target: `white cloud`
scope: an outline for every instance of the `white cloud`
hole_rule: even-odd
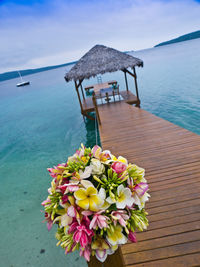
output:
[[[107,45],[120,50],[136,50],[150,47],[158,43],[192,31],[199,30],[200,20],[200,4],[191,0],[180,1],[148,0],[118,0],[96,1],[69,1],[46,1],[46,4],[38,4],[31,6],[24,6],[8,5],[0,6],[0,72],[17,69],[28,68],[34,68],[49,65],[60,64],[78,59],[89,49],[94,45],[98,43]]]

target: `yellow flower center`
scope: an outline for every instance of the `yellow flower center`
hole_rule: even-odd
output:
[[[123,192],[121,192],[118,196],[118,202],[123,202],[125,200],[125,196]]]

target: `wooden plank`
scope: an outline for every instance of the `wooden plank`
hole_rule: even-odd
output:
[[[165,189],[161,190],[151,190],[151,188],[150,187],[152,198],[153,200],[157,200],[157,197],[161,198],[159,199],[164,199],[169,196],[172,195],[172,197],[177,198],[179,193],[180,194],[181,194],[183,190],[187,189],[189,190],[193,190],[194,187],[199,188],[199,182],[190,182],[187,186],[186,188],[185,185],[180,186],[172,188],[169,190]]]
[[[180,215],[176,217],[170,218],[167,220],[160,220],[151,222],[150,220],[150,226],[149,224],[148,230],[153,230],[163,228],[165,227],[178,225],[182,224],[196,221],[200,220],[200,212],[196,213],[194,213],[187,215],[186,214]]]
[[[131,162],[136,164],[146,169],[146,177],[149,183],[151,196],[150,201],[146,206],[149,213],[148,217],[150,225],[147,231],[137,233],[138,243],[134,244],[129,243],[121,247],[122,257],[125,262],[125,266],[154,266],[191,266],[200,264],[200,174],[199,170],[200,156],[200,137],[193,133],[155,116],[141,109],[132,107],[123,102],[118,102],[98,107],[102,123],[99,128],[100,132],[101,141],[103,148],[111,150],[116,156],[123,155]]]
[[[129,265],[129,267],[166,267],[170,266],[175,267],[190,267],[199,266],[200,260],[200,254],[198,253],[192,253],[188,255],[182,255],[178,257],[173,257],[161,260],[151,261],[152,262],[147,262],[140,264]]]
[[[189,184],[194,183],[199,184],[200,179],[199,175],[198,177],[195,177],[197,178],[192,180],[192,181],[187,179],[179,181],[163,184],[158,184],[158,186],[159,190],[163,190],[166,189],[170,190],[170,188],[174,188],[182,186],[187,186]],[[154,184],[152,187],[152,191],[156,190],[154,191],[157,191],[158,190]]]
[[[200,230],[200,223],[199,221],[195,221],[195,222],[180,224],[182,225],[175,225],[149,231],[141,232],[137,234],[137,240],[140,241],[154,239],[160,237],[172,235],[180,233],[187,232],[195,230]],[[200,248],[199,246],[199,250],[200,252]]]
[[[125,254],[124,256],[125,264],[127,265],[134,264],[138,263],[151,261],[153,260],[157,260],[170,257],[179,256],[187,254],[195,253],[199,252],[200,242],[199,240],[190,242],[190,246],[188,246],[188,241],[186,244],[183,239],[183,242],[185,243],[170,246],[162,248],[158,248],[151,250],[153,249],[146,251],[142,252],[138,252],[134,254],[134,258],[132,254]]]
[[[167,212],[165,212],[154,214],[148,216],[150,223],[154,221],[165,220],[165,219],[167,220],[174,217],[175,216],[180,216],[192,214],[196,212],[200,212],[200,205],[196,206],[192,206],[185,208],[184,208],[177,210],[171,210]],[[150,212],[150,210],[147,211]]]
[[[151,214],[155,214],[169,211],[176,210],[183,208],[185,208],[186,210],[186,208],[191,206],[198,205],[200,202],[200,195],[198,198],[190,200],[179,202],[171,205],[167,205],[153,208],[152,207],[149,211],[150,216]]]
[[[187,175],[183,177],[182,175],[180,176],[174,175],[173,183],[177,183],[181,181],[184,181],[189,179],[191,180],[195,180],[200,178],[199,172],[197,169],[195,173],[195,171],[191,173],[191,170],[189,175],[188,173]],[[154,188],[158,189],[158,186],[166,185],[172,183],[172,178],[169,178],[164,180],[164,179],[156,183],[156,181],[151,182],[153,181],[152,180],[148,175],[149,184],[151,185],[151,189]],[[165,174],[163,174],[163,177],[166,178]]]
[[[183,242],[187,243],[191,241],[196,241],[200,239],[200,230],[196,230],[198,231],[187,232],[169,236],[166,236],[159,238],[153,240],[155,241],[149,240],[146,241],[135,243],[134,247],[131,243],[126,244],[122,246],[122,252],[123,254],[134,253],[141,251],[144,251],[153,249],[158,248],[165,247],[177,244],[182,244]]]
[[[180,195],[178,199],[174,198],[171,195],[169,198],[165,199],[163,199],[152,202],[151,201],[147,203],[147,209],[151,209],[157,207],[169,205],[173,205],[173,204],[177,203],[177,201],[181,202],[186,201],[191,199],[195,199],[200,197],[199,194],[199,189],[198,187],[196,191],[195,189],[197,188],[194,188],[192,195],[190,192],[186,191],[185,190],[185,194],[181,195]]]

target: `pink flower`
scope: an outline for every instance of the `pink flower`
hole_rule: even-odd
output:
[[[96,229],[97,225],[100,229],[107,227],[108,226],[107,223],[107,219],[109,218],[103,215],[100,214],[106,211],[103,210],[101,211],[100,211],[96,213],[94,213],[93,218],[90,223],[90,224],[89,228],[91,229],[93,229],[91,228]]]
[[[64,163],[60,164],[56,165],[58,166],[54,166],[54,168],[49,168],[47,169],[51,177],[55,178],[58,176],[56,175],[61,175],[63,172],[64,171],[64,167],[68,166],[67,165],[67,163]]]
[[[77,205],[76,208],[74,206],[70,206],[67,211],[67,215],[73,218],[77,218],[75,219],[79,222],[77,223],[80,223],[80,216],[78,210],[79,212],[79,208]]]
[[[83,256],[86,260],[87,261],[89,262],[90,260],[91,250],[89,246],[86,246],[83,251],[81,248],[80,252],[80,256]]]
[[[141,197],[142,197],[148,189],[148,184],[146,183],[140,182],[142,183],[137,184],[134,188],[134,190],[140,198]]]
[[[78,156],[79,156],[80,159],[83,155],[84,157],[85,147],[86,146],[82,146],[80,150],[76,150],[76,153],[74,153]]]
[[[137,242],[136,237],[136,233],[131,231],[130,229],[129,232],[128,239],[132,242],[136,243]]]
[[[50,231],[53,225],[53,221],[51,219],[51,215],[46,212],[45,213],[45,220],[42,222],[47,222],[47,227],[48,231]]]
[[[78,182],[76,183],[70,183],[66,185],[69,192],[74,192],[78,190],[79,188]]]
[[[76,221],[72,223],[70,227],[68,232],[71,233],[75,232],[74,233],[73,235],[73,239],[76,243],[80,243],[80,245],[83,249],[84,248],[89,244],[90,244],[92,240],[92,235],[93,237],[94,233],[93,231],[89,229],[88,220],[84,218],[80,224]]]
[[[121,162],[116,161],[114,162],[113,162],[111,166],[114,171],[118,174],[120,174],[126,170],[126,165],[125,164]]]
[[[42,202],[41,205],[43,206],[50,205],[51,204],[51,200],[47,198],[47,199]]]
[[[104,162],[110,159],[111,159],[111,155],[110,151],[102,151],[101,147],[100,147],[97,145],[95,145],[92,149],[93,156],[97,159],[99,159],[99,160]]]
[[[84,248],[88,245],[89,242],[89,238],[92,234],[92,232],[87,229],[84,225],[81,225],[76,228],[77,229],[74,234],[73,239],[76,243],[80,243],[80,246]]]
[[[76,218],[78,212],[77,211],[74,206],[70,206],[67,211],[67,215],[73,218]]]
[[[67,186],[67,184],[63,184],[65,185],[61,185],[57,187],[64,196],[64,194],[65,193]]]
[[[128,186],[132,192],[137,194],[140,197],[142,197],[148,189],[148,184],[143,182],[140,183],[135,185],[133,179],[134,178],[128,178],[127,180]]]
[[[126,211],[124,210],[119,210],[117,211],[113,211],[111,214],[111,216],[114,221],[114,225],[118,224],[117,223],[117,221],[124,227],[126,227],[126,222],[129,218],[129,217]]]
[[[64,204],[68,202],[68,196],[67,195],[63,195],[61,199],[62,199],[62,204]]]
[[[78,182],[72,182],[74,183],[69,183],[59,186],[58,187],[58,188],[61,192],[63,194],[70,192],[74,192],[78,190],[79,189]]]

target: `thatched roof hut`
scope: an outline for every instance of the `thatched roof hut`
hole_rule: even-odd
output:
[[[96,111],[99,123],[100,121],[98,113],[96,98],[98,96],[94,93],[92,98],[85,97],[83,88],[82,83],[84,79],[88,79],[97,75],[106,73],[107,72],[114,72],[120,70],[124,73],[126,86],[126,91],[120,91],[118,86],[118,93],[125,102],[129,104],[134,104],[138,107],[140,107],[140,101],[138,92],[137,79],[135,68],[134,66],[143,67],[143,62],[142,60],[112,48],[107,47],[102,45],[96,45],[85,54],[71,69],[65,76],[65,80],[68,82],[72,80],[74,81],[77,94],[80,105],[82,115],[92,119],[95,119],[89,115],[91,111]],[[128,85],[127,74],[128,74],[134,78],[135,88],[136,92],[136,96],[129,91]],[[95,88],[92,86],[88,86],[90,87],[85,87],[85,90],[89,88]],[[81,88],[82,98],[79,92],[79,89]],[[107,94],[107,101],[109,101],[108,92]],[[112,90],[111,95],[116,93]],[[105,86],[101,82],[100,85]],[[111,80],[111,84],[114,82]]]
[[[74,80],[75,81],[79,80],[88,79],[95,76],[99,74],[103,74],[107,72],[113,72],[126,69],[130,67],[132,68],[136,66],[143,67],[143,61],[137,58],[112,48],[107,47],[102,45],[96,45],[87,52],[65,76],[66,81]]]

